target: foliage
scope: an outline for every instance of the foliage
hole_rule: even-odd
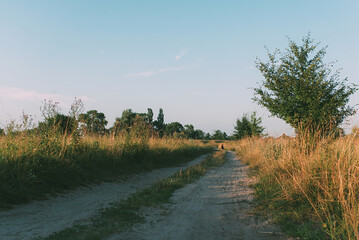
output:
[[[235,129],[233,137],[236,139],[242,139],[248,137],[257,136],[261,136],[264,130],[264,129],[260,124],[262,123],[262,119],[260,117],[256,118],[256,112],[253,112],[249,118],[248,114],[244,114],[241,119],[237,119],[235,127],[234,126]]]
[[[83,123],[84,125],[83,129],[85,133],[90,134],[104,134],[106,130],[105,127],[108,123],[104,114],[105,113],[99,112],[96,110],[91,110],[79,115],[79,122]]]
[[[165,130],[164,115],[162,107],[161,109],[160,107],[159,112],[157,118],[157,120],[153,123],[155,130],[157,130],[161,138],[163,135]]]
[[[110,128],[110,132],[118,133],[125,132],[129,133],[131,130],[133,133],[133,127],[140,128],[134,131],[142,132],[147,128],[146,132],[153,135],[154,134],[160,137],[167,136],[172,136],[177,138],[198,139],[210,139],[210,135],[206,133],[199,129],[195,129],[193,125],[189,124],[184,126],[178,122],[172,122],[167,125],[164,121],[164,115],[162,107],[159,111],[156,121],[153,121],[153,112],[151,108],[148,108],[148,113],[136,113],[129,109],[123,111],[121,118],[117,118],[112,128]]]
[[[184,126],[185,128],[183,132],[186,138],[189,139],[204,139],[205,137],[205,133],[201,130],[197,129],[196,130],[192,124],[188,124]]]
[[[211,139],[214,140],[227,140],[228,138],[228,137],[226,133],[219,130],[216,130],[212,136]]]
[[[147,119],[145,120],[147,120],[149,124],[153,124],[153,110],[150,108],[148,108],[147,111],[147,116],[146,114]]]
[[[339,69],[333,74],[330,68],[334,65],[324,63],[323,59],[326,53],[326,48],[317,49],[320,44],[314,44],[309,34],[302,39],[302,45],[299,45],[293,41],[289,40],[289,48],[283,53],[277,49],[274,53],[268,52],[269,62],[263,62],[258,59],[255,66],[260,70],[264,77],[264,80],[261,87],[254,89],[255,95],[254,100],[269,110],[271,114],[280,118],[285,121],[299,132],[300,128],[313,134],[318,130],[324,131],[325,133],[337,128],[343,121],[347,117],[355,114],[355,109],[347,105],[350,96],[357,90],[356,85],[346,85],[347,78],[341,81],[339,79]],[[276,58],[279,53],[280,57]]]
[[[176,133],[177,134],[179,134],[184,131],[184,128],[182,124],[178,122],[172,122],[168,124],[166,124],[166,131],[165,131],[168,136],[172,136]]]
[[[114,129],[115,133],[119,133],[121,131],[125,131],[129,132],[131,127],[133,126],[135,117],[136,117],[136,113],[133,112],[132,109],[127,109],[122,112],[122,116],[120,118],[116,118],[114,125]]]

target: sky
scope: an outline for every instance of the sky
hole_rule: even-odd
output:
[[[59,1],[37,0],[0,0],[0,127],[4,127],[12,120],[19,120],[23,112],[32,115],[36,122],[42,120],[40,109],[45,99],[59,102],[63,113],[67,113],[75,97],[82,99],[85,105],[85,111],[95,109],[105,114],[110,127],[123,110],[131,108],[134,112],[147,112],[147,108],[152,108],[156,118],[159,108],[163,108],[166,123],[177,121],[211,133],[217,129],[232,134],[236,120],[244,114],[256,111],[258,116],[262,117],[265,130],[269,135],[293,134],[293,129],[283,121],[270,115],[268,111],[252,101],[254,89],[263,81],[263,77],[255,65],[256,58],[266,61],[266,47],[271,51],[277,48],[283,50],[288,47],[288,37],[298,43],[310,32],[312,38],[323,47],[328,46],[325,62],[337,61],[333,69],[341,69],[341,79],[348,78],[349,83],[359,84],[359,13],[359,0],[230,0],[164,1],[148,0],[118,1],[64,0]],[[358,114],[348,119],[348,124],[343,126],[348,132],[354,124],[359,124]],[[349,105],[359,104],[359,92],[350,99]]]

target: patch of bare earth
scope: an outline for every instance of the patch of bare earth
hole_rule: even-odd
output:
[[[174,240],[193,239],[214,239],[218,240],[223,239],[271,239],[275,240],[288,238],[284,235],[274,226],[268,220],[260,219],[251,213],[252,208],[251,203],[253,199],[253,191],[249,186],[252,180],[248,176],[248,167],[240,162],[233,152],[227,153],[227,162],[221,167],[211,170],[206,175],[196,182],[176,191],[171,200],[172,204],[167,204],[159,208],[149,208],[143,209],[146,218],[146,222],[142,224],[138,224],[129,231],[118,233],[109,238],[108,240],[126,239],[139,240],[165,240],[169,239]]]
[[[127,198],[130,194],[141,188],[149,187],[158,180],[167,177],[180,170],[199,163],[208,155],[204,155],[182,166],[178,167],[164,168],[141,174],[133,175],[124,180],[116,182],[109,182],[89,187],[83,187],[69,193],[65,194],[43,201],[36,201],[31,203],[16,207],[12,210],[0,212],[0,240],[25,240],[40,236],[44,237],[49,235],[54,232],[59,231],[71,226],[77,222],[89,218],[98,212],[99,208],[107,207],[111,203]]]

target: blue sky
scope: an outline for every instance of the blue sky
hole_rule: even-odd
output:
[[[256,110],[261,117],[267,132],[272,135],[291,134],[292,129],[281,120],[269,117],[269,112],[252,102],[253,92],[250,88],[256,87],[262,78],[254,63],[256,57],[266,61],[265,45],[271,50],[284,49],[288,46],[287,36],[297,42],[310,31],[313,38],[328,47],[325,61],[339,60],[334,68],[342,68],[341,78],[348,77],[350,83],[359,83],[359,66],[358,62],[359,48],[359,0],[327,1],[288,0],[214,1],[134,1],[44,1],[12,1],[0,0],[0,122],[2,127],[12,119],[19,119],[23,110],[41,121],[40,107],[43,99],[52,99],[60,103],[65,114],[74,97],[83,98],[86,110],[96,109],[105,113],[111,125],[124,109],[131,108],[137,112],[146,112],[148,107],[153,108],[156,117],[159,107],[164,108],[165,122],[178,121],[184,124],[192,124],[198,128],[212,133],[217,128],[232,134],[234,123],[242,114]],[[359,104],[359,93],[351,97],[351,105]],[[347,128],[359,123],[359,116],[350,118],[350,124]]]

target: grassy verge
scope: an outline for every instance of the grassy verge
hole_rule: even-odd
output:
[[[244,161],[249,164],[259,181],[254,186],[261,211],[269,211],[282,227],[283,231],[292,236],[297,236],[303,239],[359,239],[359,139],[351,136],[337,139],[322,139],[309,153],[307,143],[299,139],[257,139],[253,138],[236,142],[233,146]]]
[[[205,174],[208,170],[221,165],[225,162],[225,151],[220,151],[207,158],[199,164],[188,168],[158,182],[151,187],[142,190],[132,195],[127,199],[118,203],[116,203],[111,207],[100,211],[100,213],[86,224],[81,225],[77,225],[59,232],[53,234],[46,238],[39,238],[37,239],[56,240],[64,239],[71,240],[95,240],[104,239],[114,233],[129,228],[135,224],[144,220],[140,210],[143,207],[155,207],[169,202],[172,195],[176,190],[188,184],[193,182]]]
[[[0,137],[0,209],[6,209],[15,204],[19,204],[36,199],[46,198],[49,194],[56,193],[82,185],[102,181],[110,180],[116,177],[153,169],[181,164],[194,158],[204,153],[212,151],[213,147],[198,142],[187,140],[150,138],[145,136],[141,137],[121,136],[89,137],[69,136],[60,134],[54,131],[42,132],[28,132],[24,131],[19,134],[10,134]]]

